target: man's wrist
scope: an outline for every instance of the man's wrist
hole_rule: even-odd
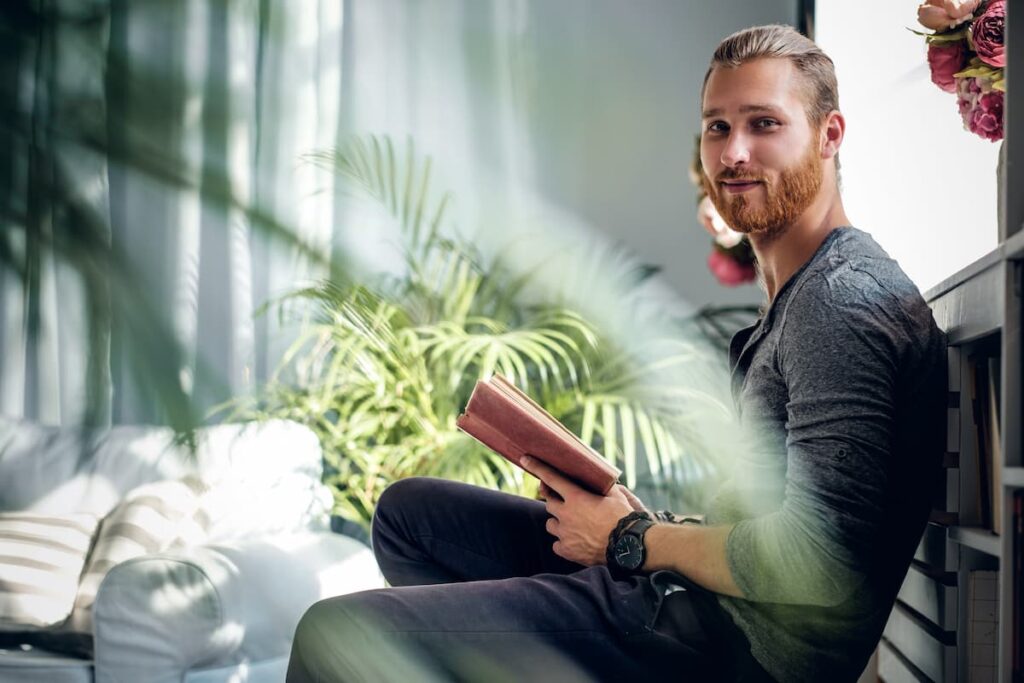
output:
[[[620,519],[609,535],[605,556],[607,567],[614,577],[618,579],[624,578],[641,570],[644,560],[640,560],[638,566],[631,568],[625,567],[618,561],[617,556],[624,550],[620,541],[633,530],[637,539],[633,543],[639,542],[639,552],[645,555],[643,547],[643,540],[647,530],[656,524],[650,513],[643,511],[633,511]],[[635,528],[639,524],[641,528],[639,534],[635,534]]]

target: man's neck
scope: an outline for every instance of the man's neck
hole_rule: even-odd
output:
[[[850,224],[838,195],[822,207],[815,201],[799,219],[774,236],[750,235],[750,241],[756,255],[764,287],[770,304],[780,289],[814,254],[832,230]]]

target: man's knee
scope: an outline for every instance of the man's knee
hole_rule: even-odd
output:
[[[381,554],[380,542],[394,541],[396,534],[401,535],[405,529],[404,520],[417,517],[416,508],[429,504],[431,497],[431,489],[436,486],[436,480],[420,477],[413,477],[396,481],[389,485],[379,498],[372,522],[372,541],[375,553]]]
[[[359,662],[352,659],[367,653],[367,645],[373,641],[369,627],[360,615],[365,608],[360,607],[363,595],[358,593],[323,600],[312,605],[301,618],[295,632],[288,669],[288,683],[304,683],[308,681],[340,681],[350,679],[347,675],[361,668]]]
[[[321,601],[310,607],[304,614],[297,625],[293,640],[287,675],[287,683],[304,683],[321,680],[326,667],[331,657],[336,656],[328,650],[330,643],[334,642],[334,647],[338,647],[337,632],[331,625],[333,609],[327,604],[331,601]]]
[[[287,674],[287,683],[343,683],[347,681],[387,681],[414,680],[440,683],[441,679],[433,674],[431,666],[405,644],[395,641],[387,617],[393,610],[394,599],[388,590],[374,590],[350,594],[320,601],[311,606],[302,617],[296,629]]]

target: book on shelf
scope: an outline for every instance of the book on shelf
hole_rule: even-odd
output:
[[[990,470],[991,456],[988,429],[988,361],[983,357],[973,355],[968,359],[969,389],[971,393],[971,413],[974,420],[974,435],[975,439],[974,460],[975,469],[974,510],[978,526],[992,528],[992,501],[990,484],[991,480]]]
[[[600,495],[607,494],[622,473],[606,461],[601,456],[517,387],[498,374],[476,384],[463,414],[458,417],[456,423],[459,428],[514,464],[521,467],[521,457],[528,455],[548,464],[589,490]]]
[[[1000,422],[1001,418],[1001,374],[1000,359],[996,357],[989,357],[988,362],[988,432],[991,455],[991,485],[992,529],[994,533],[998,534],[1002,533],[1002,472],[1003,462],[1001,428]]]
[[[974,477],[975,481],[973,514],[977,525],[998,534],[1000,530],[1001,473],[1002,459],[1000,439],[998,385],[999,359],[988,356],[972,356],[969,360],[969,389],[975,439]]]

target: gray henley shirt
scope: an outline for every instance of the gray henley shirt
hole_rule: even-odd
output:
[[[785,283],[758,323],[735,334],[729,351],[734,395],[743,424],[758,435],[756,446],[740,455],[736,474],[711,502],[708,523],[736,523],[727,541],[727,561],[744,600],[720,595],[717,599],[750,641],[752,654],[777,681],[855,681],[877,643],[926,521],[944,447],[947,385],[945,341],[917,287],[867,233],[850,227],[833,230],[809,261]]]

